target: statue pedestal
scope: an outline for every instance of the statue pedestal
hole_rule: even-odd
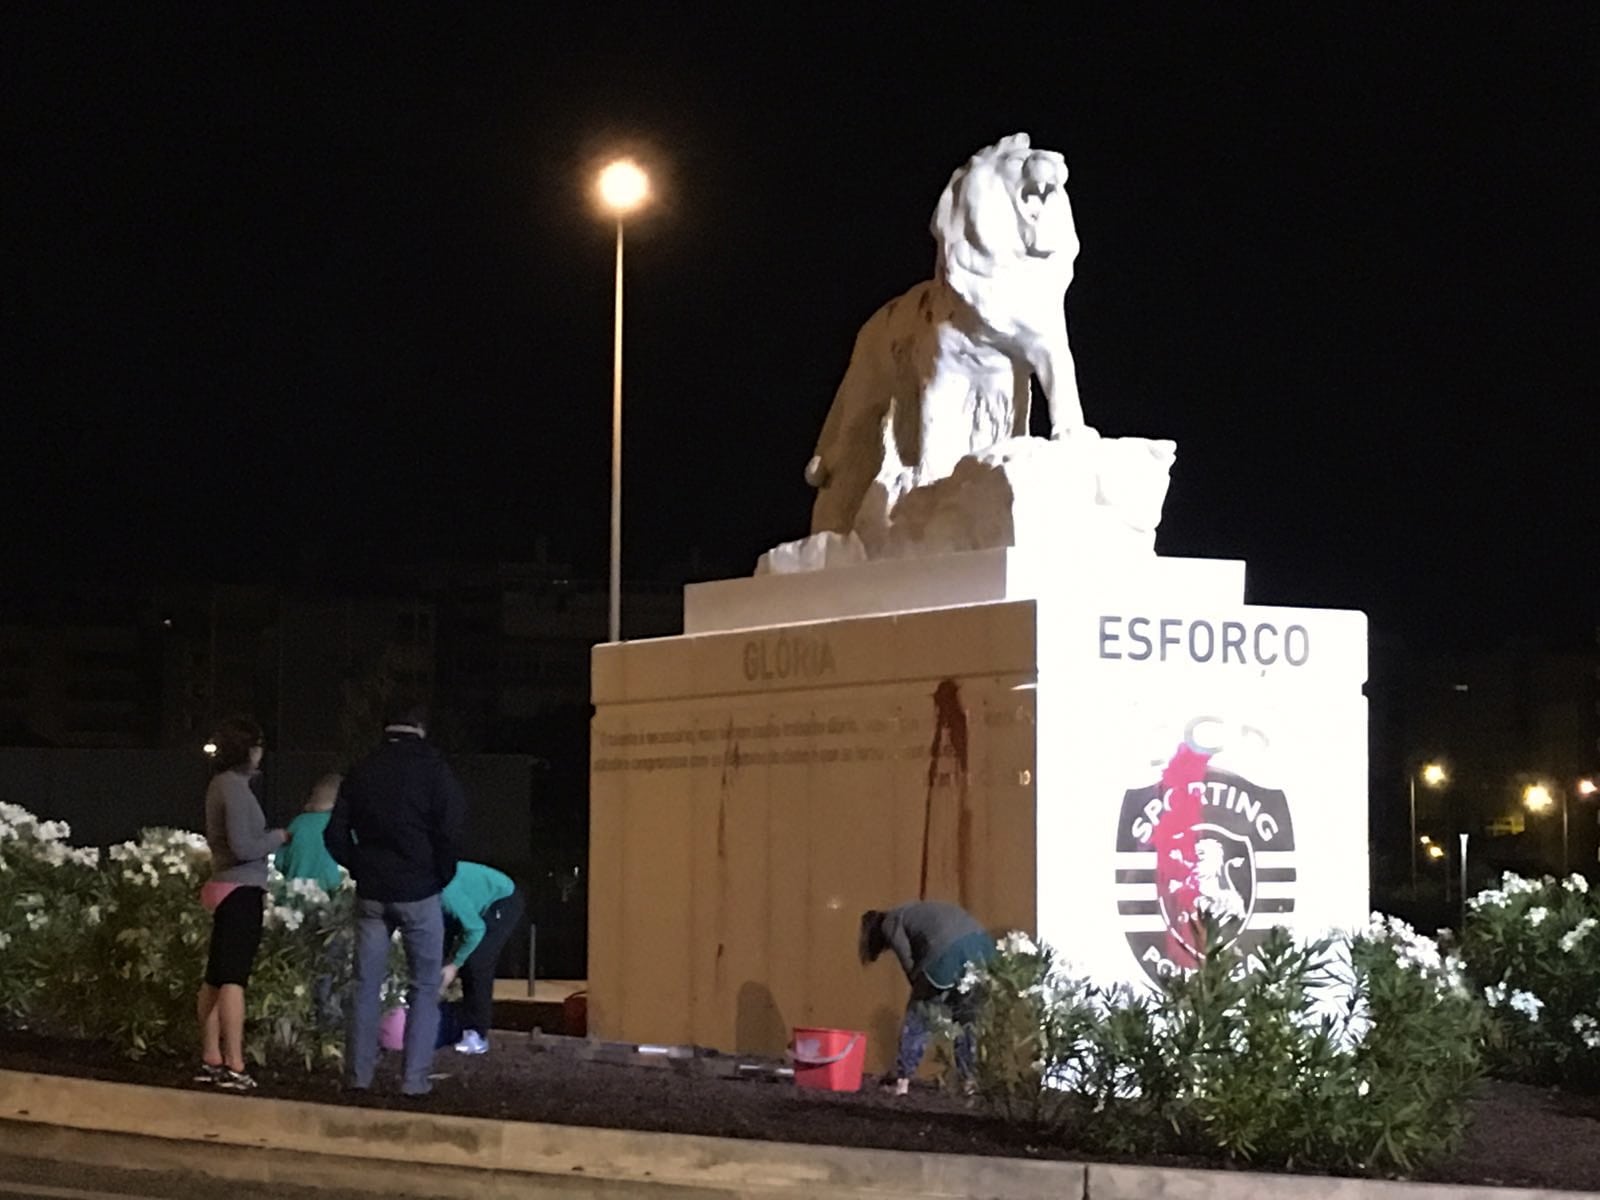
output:
[[[1030,930],[1096,980],[1136,982],[1184,966],[1203,913],[1247,948],[1275,923],[1308,933],[1367,921],[1366,619],[1361,613],[1244,605],[1243,564],[1154,558],[1102,580],[1060,578],[1059,565],[1009,550],[696,585],[686,592],[686,636],[595,647],[593,662],[589,964],[589,1026],[602,1037],[779,1054],[795,1024],[867,1030],[874,1065],[890,1058],[906,986],[890,962],[863,969],[855,957],[858,913],[923,896],[958,901],[993,928]],[[1162,788],[1188,770],[1174,797]]]

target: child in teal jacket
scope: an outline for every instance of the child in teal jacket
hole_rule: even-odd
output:
[[[462,1036],[455,1048],[459,1053],[485,1054],[492,1015],[493,990],[498,960],[524,910],[524,901],[512,878],[484,864],[460,861],[452,879],[440,896],[450,933],[454,935],[454,950],[443,969],[441,983],[446,989],[459,974],[462,986],[461,1022]]]

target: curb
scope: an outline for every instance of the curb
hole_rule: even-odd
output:
[[[441,1195],[437,1168],[495,1190],[515,1179],[523,1188],[543,1182],[570,1195],[670,1193],[714,1196],[909,1197],[1023,1200],[1551,1200],[1580,1200],[1600,1193],[1450,1185],[1080,1163],[832,1147],[435,1115],[201,1092],[0,1070],[0,1122],[15,1128],[41,1127],[146,1140],[170,1163],[174,1149],[231,1147],[241,1151],[291,1153],[272,1170],[281,1182],[329,1182],[316,1163],[342,1163],[386,1195],[408,1194]],[[314,1178],[293,1181],[289,1168],[302,1157]],[[39,1135],[34,1152],[48,1154],[53,1138]],[[189,1167],[206,1172],[206,1161],[196,1158]]]

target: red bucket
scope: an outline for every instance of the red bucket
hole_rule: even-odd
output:
[[[791,1047],[795,1084],[800,1087],[847,1092],[859,1091],[861,1085],[867,1040],[865,1033],[836,1029],[795,1027]]]

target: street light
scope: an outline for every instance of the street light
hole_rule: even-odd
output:
[[[1593,796],[1597,790],[1597,786],[1594,780],[1590,778],[1584,778],[1577,781],[1576,790],[1581,797],[1587,798]]]
[[[648,175],[631,159],[618,159],[606,165],[597,176],[597,194],[602,207],[616,219],[615,292],[612,424],[610,543],[608,635],[610,642],[620,642],[621,504],[622,374],[623,302],[623,238],[624,218],[644,205],[650,196]]]
[[[1546,811],[1554,802],[1550,789],[1546,784],[1535,782],[1524,787],[1523,802],[1530,811],[1537,813]],[[1568,869],[1568,808],[1567,791],[1563,787],[1561,795],[1562,839],[1561,872],[1564,876]],[[1588,781],[1580,781],[1578,786],[1581,793],[1583,783]]]
[[[1415,787],[1417,774],[1413,773],[1408,776],[1409,807],[1410,819],[1410,861],[1411,883],[1414,890],[1417,883],[1417,848],[1419,844],[1416,826],[1416,794]],[[1420,774],[1425,785],[1436,789],[1448,781],[1448,776],[1444,767],[1436,762],[1428,762],[1421,767]]]

